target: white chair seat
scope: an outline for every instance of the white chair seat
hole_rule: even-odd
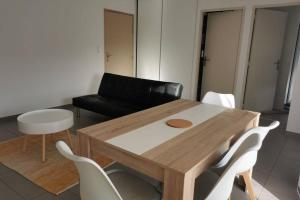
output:
[[[220,177],[220,176],[210,171],[207,171],[202,174],[196,179],[194,196],[194,200],[204,200],[209,194],[212,190],[213,188],[216,184]],[[247,195],[244,191],[243,191],[236,185],[234,185],[232,191],[231,198],[229,199],[234,200],[248,200]]]
[[[230,94],[223,94],[210,91],[206,93],[201,102],[207,104],[209,104],[221,106],[234,109],[235,107],[235,99],[234,95]]]
[[[162,190],[161,186],[162,186],[161,182],[158,181],[152,178],[141,173],[123,165],[120,163],[116,162],[104,168],[104,171],[108,174],[114,173],[115,171],[117,172],[122,171],[126,171],[128,173],[132,174],[132,175],[137,177],[147,182],[153,186],[156,190],[161,192]]]
[[[162,197],[161,196],[155,189],[151,184],[136,176],[132,175],[132,174],[125,171],[120,171],[118,172],[112,173],[108,175],[114,185],[120,194],[123,199],[124,200],[158,200]]]
[[[65,158],[74,161],[75,164],[80,176],[80,194],[82,200],[161,200],[161,195],[154,186],[140,178],[128,172],[120,170],[114,170],[106,173],[96,162],[88,158],[83,157],[74,155],[72,151],[64,141],[59,141],[55,144],[58,150]]]

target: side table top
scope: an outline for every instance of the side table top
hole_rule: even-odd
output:
[[[74,122],[73,116],[73,112],[63,109],[46,109],[42,110],[38,110],[25,113],[17,117],[19,131],[20,131],[27,134],[46,134],[58,132],[69,129],[73,126]]]

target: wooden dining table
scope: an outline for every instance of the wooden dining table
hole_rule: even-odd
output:
[[[210,105],[188,100],[177,100],[172,102],[98,124],[78,130],[79,137],[80,153],[83,156],[90,157],[94,153],[100,154],[157,180],[163,182],[163,196],[164,200],[192,200],[194,196],[194,191],[195,179],[204,171],[219,159],[221,154],[228,149],[230,145],[244,132],[249,129],[258,126],[260,115],[259,113],[244,110],[224,108],[218,106]],[[166,121],[170,119],[179,119],[177,118],[191,121],[193,125],[187,128],[175,128],[167,125]]]

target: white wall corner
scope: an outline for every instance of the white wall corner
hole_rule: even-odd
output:
[[[293,98],[291,103],[289,117],[288,116],[287,131],[288,131],[300,134],[300,60],[299,58],[298,65],[298,66],[295,72],[295,78],[296,78],[293,91]]]
[[[246,6],[244,9],[244,19],[242,31],[242,35],[240,41],[240,52],[238,61],[238,65],[236,75],[236,79],[234,92],[236,99],[236,105],[239,109],[243,107],[244,95],[246,87],[247,72],[248,70],[249,60],[251,45],[253,28],[254,24],[255,12],[255,8],[252,6]]]

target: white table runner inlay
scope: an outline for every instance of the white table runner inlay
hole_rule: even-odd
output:
[[[163,119],[134,130],[106,141],[107,142],[118,147],[133,153],[140,155],[171,139],[200,124],[219,114],[228,109],[228,108],[221,107],[213,105],[205,104],[201,104],[188,109]],[[169,127],[165,122],[170,119],[183,119],[191,121],[193,124],[193,126],[186,128],[177,128]]]

